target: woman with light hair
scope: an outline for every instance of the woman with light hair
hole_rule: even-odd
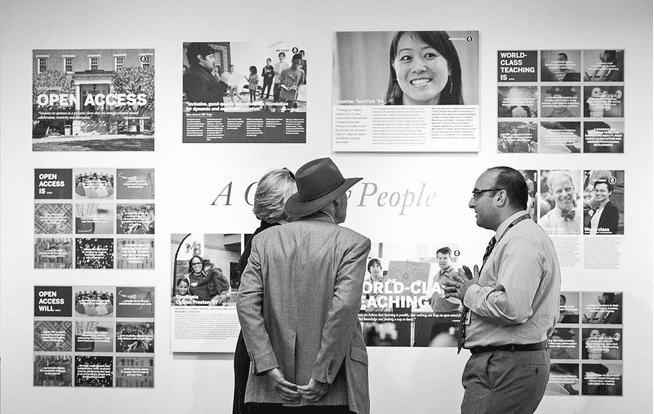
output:
[[[238,282],[240,285],[240,277],[245,269],[250,255],[252,239],[259,233],[273,226],[288,222],[288,218],[284,210],[285,203],[297,190],[294,173],[285,168],[273,170],[267,173],[259,180],[254,198],[254,204],[253,211],[256,217],[261,221],[260,225],[245,245],[243,252],[239,260],[238,269]],[[234,358],[234,365],[235,383],[232,413],[237,414],[254,412],[254,408],[249,404],[245,405],[245,394],[250,366],[250,360],[243,336],[241,331],[238,338]]]

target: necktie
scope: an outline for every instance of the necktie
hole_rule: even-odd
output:
[[[457,354],[459,353],[463,346],[465,342],[465,328],[466,326],[465,321],[467,317],[469,312],[469,308],[463,304],[463,308],[458,326],[457,349]],[[496,243],[495,237],[492,237],[489,242],[485,251],[482,261],[482,268],[492,251]]]
[[[562,216],[565,222],[566,219],[567,220],[573,221],[575,216],[575,210],[570,210],[569,212],[565,213],[562,212]]]
[[[482,261],[482,267],[492,251],[496,243],[496,241],[495,237],[492,237],[489,242],[485,251]]]
[[[441,291],[442,293],[441,287],[439,283],[439,279],[448,272],[442,270],[438,272],[440,273],[435,274],[432,280],[432,289],[433,293],[432,296],[430,300],[430,305],[432,306],[432,310],[436,311],[435,310],[435,305],[437,302],[439,297],[441,297],[439,291]]]

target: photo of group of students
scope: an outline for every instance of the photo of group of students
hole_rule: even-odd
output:
[[[523,50],[523,51],[498,51],[499,82],[498,87],[498,152],[507,153],[624,153],[624,50]]]
[[[266,45],[252,42],[183,42],[182,102],[183,106],[183,143],[302,143],[306,142],[307,87],[306,74],[307,63],[305,50],[294,44],[281,41]]]
[[[213,110],[242,112],[261,111],[306,111],[305,91],[307,62],[305,50],[267,48],[252,44],[228,42],[184,43],[183,84],[183,102],[195,103],[220,104],[212,106]]]

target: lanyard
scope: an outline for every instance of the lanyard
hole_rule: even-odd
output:
[[[495,243],[494,245],[495,247],[508,231],[510,229],[520,222],[526,219],[530,219],[530,215],[527,213],[518,217],[512,222],[509,225],[502,233]],[[483,264],[482,262],[482,266],[480,269],[480,273],[484,266],[486,262],[485,260]]]

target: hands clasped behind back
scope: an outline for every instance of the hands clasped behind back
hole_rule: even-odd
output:
[[[275,390],[286,402],[298,402],[301,398],[311,402],[316,402],[323,398],[327,393],[329,388],[329,384],[320,382],[312,378],[307,385],[299,386],[288,381],[284,377],[282,372],[277,367],[268,372],[268,376],[273,380]]]

